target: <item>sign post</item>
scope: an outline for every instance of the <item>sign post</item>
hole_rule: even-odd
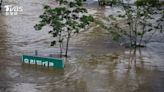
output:
[[[64,61],[65,60],[56,58],[48,57],[35,56],[29,55],[22,55],[22,62],[27,64],[31,64],[42,65],[48,67],[63,68],[64,68]]]

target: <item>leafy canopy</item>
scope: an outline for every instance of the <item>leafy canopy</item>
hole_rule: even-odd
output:
[[[59,40],[55,39],[51,42],[51,46],[55,45],[57,43],[55,42],[63,43],[64,39],[66,39],[68,43],[70,38],[73,34],[78,33],[79,33],[80,30],[85,28],[86,27],[92,22],[94,21],[93,17],[92,16],[88,14],[87,9],[83,7],[83,0],[56,0],[58,4],[55,8],[52,7],[47,5],[45,6],[44,7],[44,12],[41,16],[40,14],[40,19],[41,19],[39,23],[34,26],[34,28],[37,30],[41,30],[44,26],[48,26],[52,29],[47,33],[53,34],[51,35],[55,38],[59,38],[57,39]],[[67,45],[66,49],[68,47]]]

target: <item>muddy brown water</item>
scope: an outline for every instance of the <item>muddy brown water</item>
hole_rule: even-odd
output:
[[[48,28],[44,28],[43,31],[35,31],[33,27],[38,21],[38,16],[43,12],[42,7],[45,4],[52,4],[53,6],[55,0],[6,0],[4,4],[11,4],[23,6],[23,12],[15,16],[9,16],[1,15],[0,18],[0,92],[164,92],[164,43],[162,39],[164,39],[164,35],[160,35],[152,40],[152,42],[148,44],[146,48],[139,49],[135,50],[126,49],[122,47],[116,42],[112,41],[107,33],[101,29],[97,27],[92,30],[92,28],[85,32],[81,33],[77,36],[75,36],[73,41],[71,42],[69,52],[70,57],[66,61],[66,65],[64,69],[54,69],[28,65],[22,65],[20,58],[21,54],[34,54],[34,50],[38,50],[40,56],[47,56],[50,54],[52,54],[58,50],[56,47],[50,47],[48,43],[52,40],[47,33]],[[89,6],[97,7],[90,10],[91,13],[95,13],[98,9],[102,9],[95,5],[95,1]]]

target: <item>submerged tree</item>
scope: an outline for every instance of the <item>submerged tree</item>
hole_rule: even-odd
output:
[[[98,23],[102,25],[105,29],[107,29],[115,40],[120,40],[129,44],[130,47],[145,46],[145,44],[149,42],[153,35],[157,32],[163,32],[162,24],[164,20],[164,12],[159,1],[160,0],[137,0],[133,3],[130,3],[130,1],[125,3],[124,0],[120,0],[120,5],[121,10],[118,12],[114,14],[109,15],[109,17],[104,20],[106,21],[98,21]],[[147,38],[147,39],[142,40],[146,35],[150,35]]]
[[[40,30],[45,26],[49,26],[53,29],[48,32],[55,38],[51,43],[51,46],[54,46],[58,41],[60,45],[60,54],[62,55],[63,50],[62,52],[63,44],[64,40],[66,40],[66,47],[65,56],[67,57],[68,50],[69,46],[70,39],[74,34],[79,33],[80,30],[86,28],[92,21],[93,23],[93,17],[87,13],[87,9],[83,7],[83,0],[55,0],[58,2],[58,6],[54,8],[51,7],[46,5],[45,7],[44,5],[44,13],[41,15],[40,16],[41,20],[38,25],[37,23],[34,27],[36,30]],[[56,39],[57,37],[59,39]]]

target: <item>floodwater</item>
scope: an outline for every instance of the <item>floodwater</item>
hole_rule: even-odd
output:
[[[44,4],[49,4],[54,5],[56,0],[5,0],[6,5],[10,4],[24,7],[23,8],[23,12],[17,15],[13,16],[0,15],[0,92],[163,92],[164,90],[164,34],[157,35],[145,48],[133,50],[121,47],[117,42],[114,42],[110,39],[109,34],[104,31],[100,28],[96,26],[87,30],[90,30],[79,34],[79,35],[74,37],[70,44],[69,54],[69,58],[65,59],[66,64],[64,69],[55,69],[40,67],[41,66],[22,65],[20,58],[21,54],[33,54],[37,49],[40,56],[49,56],[49,54],[53,54],[58,51],[57,47],[50,47],[49,44],[51,41],[51,37],[47,33],[48,28],[45,28],[41,31],[35,31],[33,27],[39,20],[38,16],[43,12],[42,8]],[[96,3],[94,0],[88,4],[90,13],[99,14],[99,11],[103,8],[97,7]]]

